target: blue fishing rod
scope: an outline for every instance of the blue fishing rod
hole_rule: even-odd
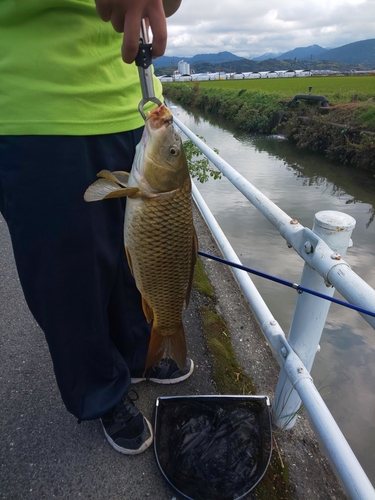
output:
[[[224,259],[220,257],[212,255],[202,251],[198,251],[198,254],[202,256],[210,259],[216,261],[261,277],[294,289],[299,293],[303,293],[304,292],[332,302],[340,305],[354,310],[360,313],[375,317],[375,312],[369,311],[365,309],[355,305],[326,295],[307,288],[300,285],[262,272]]]

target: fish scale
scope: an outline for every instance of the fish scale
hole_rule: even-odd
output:
[[[128,200],[127,208],[130,212],[129,223],[125,228],[125,245],[131,257],[131,264],[133,273],[136,278],[137,286],[144,299],[154,312],[153,328],[162,336],[173,335],[177,324],[182,323],[182,307],[186,297],[192,258],[191,245],[187,246],[186,241],[192,241],[193,233],[192,212],[190,190],[190,179],[188,179],[185,188],[161,201],[156,198],[149,198],[141,205],[132,207],[132,200]]]
[[[170,357],[175,361],[180,369],[184,368],[186,360],[186,345],[184,329],[182,321],[182,310],[184,302],[188,305],[195,262],[197,257],[198,245],[192,217],[191,182],[186,159],[181,138],[173,126],[173,115],[165,105],[161,104],[148,113],[142,138],[137,147],[131,173],[102,171],[98,173],[99,180],[95,181],[85,192],[84,199],[88,202],[127,196],[124,229],[124,235],[126,255],[138,289],[142,296],[142,307],[148,321],[153,323],[145,367],[145,371],[163,358]]]

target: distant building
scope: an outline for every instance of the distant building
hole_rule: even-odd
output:
[[[305,77],[318,74],[335,74],[337,73],[326,70],[321,72],[306,70],[308,69],[298,70],[280,70],[256,72],[230,73],[221,72],[209,73],[188,73],[185,71],[190,71],[189,65],[182,60],[179,64],[179,70],[174,71],[172,76],[168,76],[164,75],[158,78],[164,83],[168,82],[195,81],[222,80],[247,79],[272,78]],[[368,74],[369,72],[354,72],[357,74]],[[186,64],[187,67],[180,67],[181,63]]]
[[[190,75],[190,64],[182,60],[178,62],[178,72],[182,75]]]

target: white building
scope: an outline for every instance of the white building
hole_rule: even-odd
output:
[[[208,81],[209,79],[209,75],[206,73],[200,73],[196,74],[193,74],[192,77],[192,81]]]
[[[182,60],[178,62],[178,72],[182,75],[190,75],[190,64]]]
[[[311,71],[308,69],[304,69],[300,70],[296,70],[295,73],[297,77],[310,76],[311,76]]]
[[[244,72],[243,74],[245,79],[257,79],[261,77],[260,73],[258,72]]]

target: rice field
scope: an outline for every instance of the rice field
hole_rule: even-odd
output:
[[[240,91],[242,89],[259,91],[276,94],[282,98],[290,98],[297,94],[305,94],[309,93],[309,87],[312,87],[311,93],[315,95],[323,95],[329,100],[330,104],[337,104],[351,101],[357,94],[359,101],[375,100],[375,74],[370,76],[316,76],[306,77],[257,79],[231,80],[220,80],[199,82],[199,88],[204,89],[208,88],[228,90],[231,89]],[[189,85],[194,85],[194,83],[189,83]]]

